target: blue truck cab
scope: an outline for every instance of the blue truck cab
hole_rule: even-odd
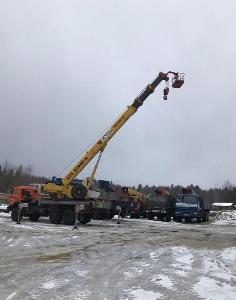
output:
[[[176,199],[175,208],[174,219],[178,222],[182,222],[182,219],[185,219],[185,222],[190,222],[194,220],[195,219],[199,223],[209,221],[209,208],[206,202],[204,202],[202,197],[195,193],[192,189],[188,188],[183,188],[181,193],[177,195]]]

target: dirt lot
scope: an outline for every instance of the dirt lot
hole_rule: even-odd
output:
[[[234,222],[212,222],[201,224],[168,223],[145,220],[135,220],[123,219],[120,225],[116,225],[116,220],[102,221],[94,221],[74,231],[70,226],[48,224],[45,218],[35,224],[25,219],[18,225],[11,221],[9,214],[1,213],[0,218],[0,269],[0,299],[90,299],[94,300],[107,299],[193,299],[236,299],[236,226]]]

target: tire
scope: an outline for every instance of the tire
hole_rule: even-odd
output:
[[[12,209],[11,216],[12,221],[17,222],[18,220],[18,207],[15,207]],[[22,218],[22,214],[20,214],[20,221]]]
[[[137,213],[134,212],[130,214],[130,219],[139,219],[139,217],[140,217],[138,213]]]
[[[171,217],[169,216],[166,217],[166,222],[170,222],[171,221]]]
[[[75,213],[73,209],[68,208],[68,209],[63,210],[62,217],[62,223],[66,225],[73,225],[75,222]]]
[[[83,184],[79,184],[74,186],[73,187],[71,191],[72,197],[76,200],[80,200],[84,199],[87,193],[87,189]]]
[[[40,215],[36,213],[34,214],[30,214],[29,216],[29,220],[33,222],[37,222],[40,216]]]
[[[61,211],[58,207],[54,207],[54,209],[53,207],[49,214],[49,219],[50,223],[55,224],[60,224],[62,219],[62,215]]]
[[[121,211],[120,213],[120,217],[123,218],[125,218],[126,215],[124,211]]]
[[[181,223],[182,222],[182,218],[181,217],[177,217],[176,220],[176,222],[180,222]]]
[[[202,219],[198,217],[197,219],[197,223],[201,223],[202,221]]]
[[[115,212],[112,210],[110,210],[108,214],[108,219],[113,219],[114,215],[115,217]]]
[[[153,220],[154,219],[154,215],[152,214],[148,214],[148,218],[149,220]]]
[[[78,219],[81,224],[86,224],[91,221],[90,215],[89,214],[79,213]]]
[[[187,223],[191,223],[191,218],[187,217],[185,219],[186,224]]]
[[[202,218],[203,222],[208,222],[209,220],[209,213],[205,213],[205,216]]]
[[[98,220],[102,220],[106,219],[106,217],[104,211],[100,210],[99,209],[96,213],[96,219]]]

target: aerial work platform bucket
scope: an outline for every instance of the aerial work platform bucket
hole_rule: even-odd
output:
[[[172,79],[172,87],[175,88],[180,88],[184,83],[184,76],[185,74],[183,73],[179,73],[175,75]]]

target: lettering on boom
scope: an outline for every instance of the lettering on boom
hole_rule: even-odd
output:
[[[79,164],[75,166],[71,172],[66,176],[66,179],[69,181],[74,178],[74,177],[77,173],[80,168],[87,159],[88,157],[86,156]]]

